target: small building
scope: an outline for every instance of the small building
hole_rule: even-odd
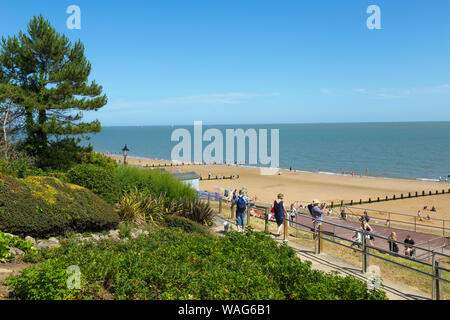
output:
[[[172,176],[176,178],[181,181],[185,184],[190,185],[194,190],[198,190],[200,189],[199,185],[200,175],[194,172],[182,172],[176,171],[178,172],[171,172]]]

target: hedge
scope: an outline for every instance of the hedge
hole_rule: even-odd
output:
[[[28,177],[23,180],[0,174],[0,230],[20,236],[46,237],[62,235],[71,231],[84,232],[94,232],[114,228],[118,225],[119,219],[111,206],[90,191],[82,187],[62,182],[54,177]]]
[[[118,181],[113,168],[107,168],[92,164],[81,164],[75,166],[66,173],[67,181],[74,184],[84,187],[90,190],[110,204],[113,205],[118,201],[119,195]]]

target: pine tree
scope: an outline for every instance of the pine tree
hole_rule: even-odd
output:
[[[88,80],[91,70],[91,65],[85,57],[83,44],[79,41],[72,44],[66,36],[57,32],[41,14],[28,22],[27,33],[19,32],[18,36],[2,38],[0,50],[0,98],[7,99],[12,103],[19,106],[23,114],[24,130],[26,135],[24,145],[29,154],[41,158],[47,153],[52,137],[56,139],[63,136],[80,135],[87,133],[100,132],[101,126],[98,120],[91,122],[82,122],[83,111],[97,110],[106,105],[107,101],[106,95],[102,94],[102,87],[93,80],[90,84]],[[66,139],[70,144],[74,139]]]

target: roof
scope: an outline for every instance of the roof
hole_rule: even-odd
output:
[[[201,176],[194,172],[171,172],[172,176],[173,176],[178,179],[183,181],[186,180],[195,180],[201,178],[199,177]]]

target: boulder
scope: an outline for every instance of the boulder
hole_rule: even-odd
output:
[[[17,248],[13,247],[9,247],[10,252],[15,256],[21,256],[25,255],[25,252]]]
[[[34,245],[36,245],[37,242],[36,241],[33,237],[27,236],[26,238],[25,236],[25,241],[29,241],[30,242]]]
[[[56,238],[56,241],[52,240],[48,239],[50,240],[41,240],[37,241],[36,248],[41,249],[45,249],[56,248],[60,246],[59,243],[59,242]]]
[[[118,240],[119,238],[120,230],[110,230],[108,235],[110,236],[108,237],[114,240]]]

